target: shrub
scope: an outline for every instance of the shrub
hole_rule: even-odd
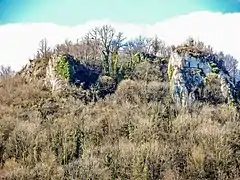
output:
[[[161,82],[153,78],[146,80],[133,80],[127,79],[120,82],[115,92],[97,101],[91,101],[85,103],[70,94],[84,95],[84,90],[77,92],[70,92],[60,96],[51,94],[48,90],[43,88],[41,84],[36,81],[30,83],[17,76],[0,79],[0,86],[0,178],[11,179],[236,179],[240,176],[239,171],[240,114],[237,110],[226,105],[213,105],[205,104],[190,111],[179,110],[171,101],[169,94],[169,86],[167,82]],[[213,77],[210,82],[215,83],[207,92],[206,98],[218,101],[219,82]],[[111,77],[102,76],[100,80],[105,91],[113,88],[114,81]]]
[[[215,74],[214,74],[207,76],[205,79],[205,85],[203,93],[203,97],[206,102],[216,104],[220,104],[226,102],[226,100],[223,96],[223,92],[222,94],[220,79],[216,77],[218,76]]]
[[[115,81],[112,77],[108,76],[100,76],[98,82],[98,90],[100,94],[101,97],[103,97],[114,92],[116,88],[116,83]]]
[[[149,82],[150,81],[157,81],[161,82],[165,80],[164,77],[163,73],[162,75],[162,70],[160,68],[159,63],[155,62],[156,63],[150,63],[149,61],[145,61],[136,65],[135,69],[134,70],[132,78],[136,80],[141,80]]]

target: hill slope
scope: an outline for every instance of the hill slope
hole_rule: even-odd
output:
[[[106,76],[98,69],[92,69],[91,72],[96,73],[100,72],[93,81],[81,77],[82,71],[72,71],[71,67],[80,67],[85,70],[89,70],[88,66],[75,60],[72,56],[64,55],[64,62],[74,62],[74,66],[60,66],[69,73],[51,74],[50,67],[58,67],[50,62],[59,62],[63,56],[57,56],[50,60],[35,60],[18,75],[0,79],[0,163],[1,167],[0,176],[10,179],[157,179],[239,179],[240,147],[240,115],[236,108],[228,105],[221,101],[218,94],[219,84],[214,81],[205,87],[205,101],[199,99],[198,103],[190,109],[182,109],[172,100],[171,85],[166,78],[168,61],[160,58],[153,61],[142,59],[118,67],[116,71],[120,78]],[[68,85],[59,93],[54,93],[50,77],[56,77]],[[67,75],[66,79],[58,75]],[[81,72],[75,76],[73,72]]]

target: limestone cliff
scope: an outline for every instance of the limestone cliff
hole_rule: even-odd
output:
[[[168,69],[168,73],[171,86],[171,92],[173,100],[179,105],[184,106],[190,106],[197,100],[202,98],[204,89],[208,83],[208,79],[212,77],[218,79],[220,83],[219,82],[222,95],[227,103],[234,103],[236,100],[236,95],[234,83],[228,73],[225,69],[222,62],[218,60],[216,56],[210,53],[201,51],[195,47],[189,46],[183,46],[175,49],[172,53],[169,60]]]
[[[235,86],[231,78],[225,69],[222,62],[212,53],[204,52],[192,46],[182,46],[175,49],[172,53],[168,61],[160,62],[161,66],[155,67],[154,62],[152,61],[140,63],[133,70],[136,79],[146,79],[146,76],[151,79],[155,79],[159,81],[165,81],[166,67],[167,65],[167,73],[169,77],[171,94],[173,99],[178,105],[185,106],[190,106],[197,100],[203,100],[204,98],[208,101],[210,101],[212,97],[208,95],[206,96],[205,92],[209,90],[215,92],[213,94],[219,98],[222,96],[221,100],[230,103],[235,103],[237,94],[236,87],[240,86],[239,84]],[[103,97],[107,94],[112,93],[115,91],[117,84],[113,78],[106,76],[101,76],[101,72],[99,69],[93,68],[77,60],[72,56],[68,54],[56,54],[48,59],[40,59],[32,60],[18,73],[28,81],[39,80],[44,86],[49,87],[52,92],[58,92],[67,89],[72,85],[81,86],[84,90],[93,88],[94,94],[96,90],[97,97]],[[209,84],[215,84],[219,87],[220,94],[216,92],[213,86],[209,87]],[[154,66],[151,70],[148,65]],[[212,99],[215,104],[218,100]],[[145,77],[141,77],[142,74]]]
[[[92,83],[96,82],[99,76],[99,73],[90,68],[79,61],[78,61],[72,56],[68,54],[55,54],[49,59],[40,59],[32,60],[18,73],[23,77],[29,81],[36,80],[40,80],[45,85],[49,87],[53,92],[66,89],[70,84],[79,85],[81,84],[85,88],[89,87]]]

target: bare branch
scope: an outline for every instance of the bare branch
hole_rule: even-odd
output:
[[[10,66],[5,66],[1,65],[0,68],[0,78],[5,78],[11,76],[14,72],[11,68]]]
[[[48,42],[46,38],[42,39],[39,43],[38,54],[39,52],[38,56],[39,54],[40,58],[48,58],[51,54],[51,49],[48,45]]]

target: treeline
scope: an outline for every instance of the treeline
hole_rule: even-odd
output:
[[[121,59],[131,59],[137,53],[144,52],[155,56],[162,57],[169,57],[171,51],[174,47],[174,45],[169,46],[162,40],[157,36],[153,38],[146,37],[140,36],[133,39],[129,39],[121,32],[119,32],[110,25],[105,25],[101,27],[96,27],[91,30],[82,37],[74,42],[70,40],[65,40],[65,42],[61,44],[56,44],[55,48],[51,48],[48,44],[48,40],[46,38],[42,39],[39,43],[39,47],[36,53],[35,58],[46,58],[50,57],[54,53],[59,53],[59,52],[71,54],[72,55],[79,59],[90,60],[96,60],[108,62],[109,58],[113,53],[117,52]],[[237,68],[238,62],[234,57],[228,54],[224,54],[223,52],[217,52],[209,45],[203,44],[205,43],[198,40],[194,40],[191,36],[182,44],[187,44],[191,43],[195,46],[202,50],[207,51],[216,55],[223,61],[226,68],[229,73],[236,82],[239,80],[240,73]]]
[[[149,54],[154,57],[169,57],[171,52],[175,47],[174,45],[169,46],[162,40],[157,36],[153,38],[139,36],[133,39],[128,39],[123,33],[118,31],[110,25],[105,25],[101,27],[96,27],[89,31],[82,37],[76,40],[75,42],[70,40],[66,39],[64,43],[60,44],[56,44],[54,47],[50,47],[47,39],[45,38],[39,42],[39,46],[34,57],[35,58],[49,58],[52,54],[57,53],[67,53],[73,55],[75,58],[90,62],[94,61],[98,63],[105,63],[105,66],[110,66],[109,63],[110,56],[114,54],[114,53],[118,53],[119,58],[122,62],[133,58],[136,53],[142,53]],[[195,40],[190,36],[182,45],[187,44],[191,44],[197,47],[202,50],[207,51],[217,56],[219,60],[221,60],[232,78],[233,78],[234,82],[238,82],[240,79],[240,70],[237,69],[238,61],[231,55],[220,52],[215,51],[210,45],[206,45],[203,41]],[[0,76],[4,76],[9,73],[12,72],[10,67],[5,67],[1,66]]]

